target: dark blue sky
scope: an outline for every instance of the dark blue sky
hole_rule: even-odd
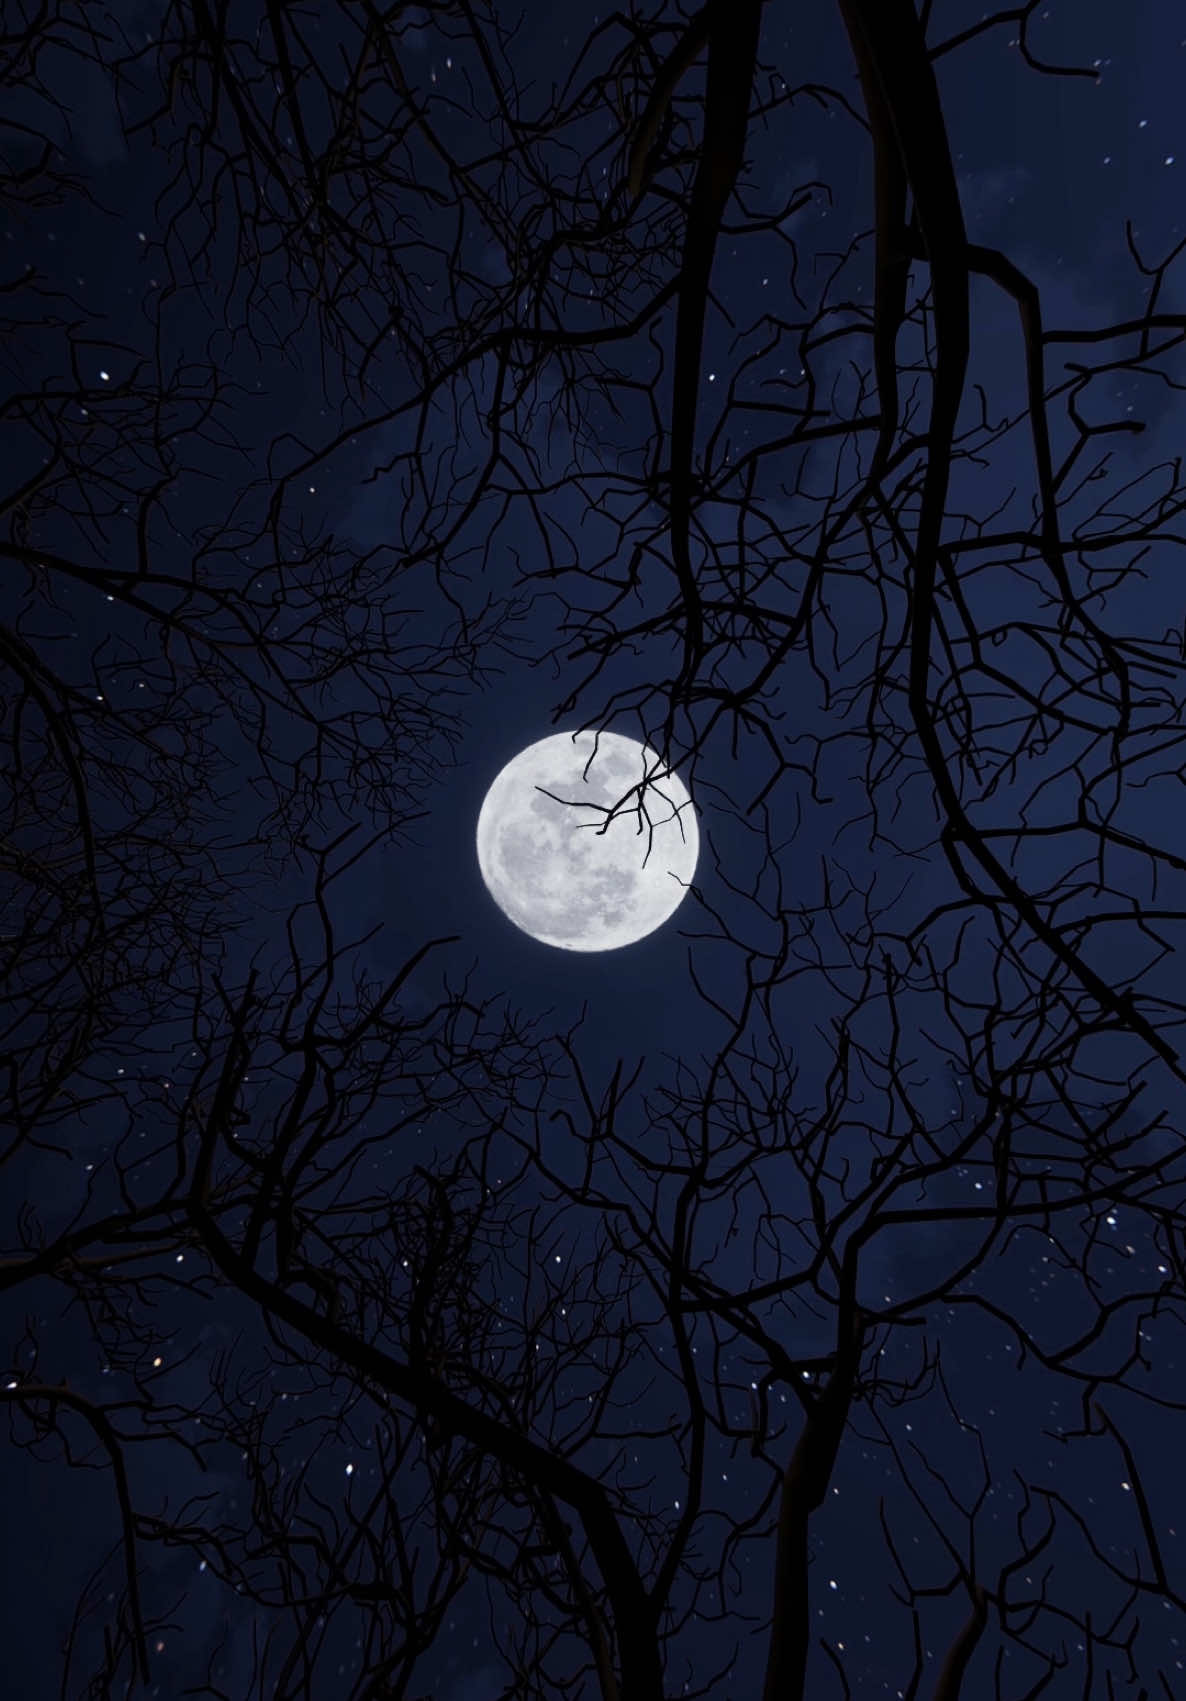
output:
[[[794,772],[769,798],[767,820],[779,856],[755,890],[765,846],[738,817],[769,775],[761,747],[716,734],[691,773],[703,837],[696,891],[662,930],[622,952],[557,952],[513,928],[484,891],[473,847],[477,810],[493,776],[525,744],[596,715],[608,690],[641,686],[668,660],[643,649],[559,714],[579,679],[546,596],[516,615],[481,677],[425,686],[419,709],[438,733],[413,805],[423,818],[378,842],[332,891],[340,938],[371,934],[359,957],[368,974],[390,977],[429,937],[453,936],[400,995],[413,1017],[432,1008],[441,972],[558,1033],[584,1014],[575,1049],[594,1090],[642,1069],[618,1128],[625,1147],[653,1156],[693,1126],[694,1089],[727,1032],[692,980],[729,1005],[742,981],[737,947],[708,939],[720,918],[760,954],[774,949],[780,914],[798,916],[797,965],[771,997],[768,1035],[755,1020],[753,1092],[782,1065],[795,1111],[807,1116],[827,1092],[833,1024],[854,982],[848,967],[830,972],[845,880],[874,887],[896,928],[951,891],[926,782],[905,785],[893,837],[923,849],[906,864],[859,819],[866,776],[857,738],[828,747],[820,797]],[[1059,1436],[1081,1427],[1092,1374],[1115,1362],[1129,1319],[1078,1358],[1079,1380],[1022,1358],[1010,1314],[1055,1347],[1092,1321],[1079,1272],[1065,1270],[1036,1223],[1020,1229],[972,1284],[1002,1312],[999,1325],[955,1296],[887,1335],[887,1372],[939,1354],[942,1370],[912,1404],[854,1411],[825,1506],[814,1520],[811,1612],[820,1650],[807,1692],[875,1697],[905,1695],[915,1636],[880,1532],[882,1508],[916,1587],[942,1587],[975,1499],[978,1574],[991,1580],[1043,1526],[1038,1483],[1077,1508],[1013,1587],[1018,1601],[1049,1572],[1052,1596],[1108,1624],[1125,1592],[1090,1553],[1089,1536],[1121,1566],[1142,1541],[1130,1472],[1118,1445]],[[1004,251],[1040,288],[1046,327],[1073,328],[1134,317],[1144,302],[1123,225],[1155,260],[1183,235],[1185,25],[1163,4],[1054,3],[1032,23],[1030,48],[1053,62],[1099,65],[1099,83],[1028,71],[1004,27],[937,64],[970,239]],[[285,361],[244,334],[226,337],[201,292],[172,295],[155,200],[162,164],[144,138],[126,141],[104,76],[61,54],[51,60],[56,89],[71,114],[70,158],[97,196],[5,221],[6,277],[30,265],[82,305],[80,390],[116,383],[153,344],[140,299],[158,297],[170,357],[207,352],[242,395],[234,412],[253,483],[235,514],[257,524],[275,478],[339,431],[317,390],[317,332],[306,324]],[[11,1694],[32,1701],[58,1694],[58,1649],[77,1589],[117,1538],[111,1482],[7,1449],[0,1455],[7,1520],[28,1539],[5,1544]],[[1178,1693],[1183,1662],[1182,1490],[1171,1462],[1182,1413],[1106,1389],[1100,1398],[1146,1473],[1169,1584],[1142,1601],[1132,1660],[1100,1649],[1089,1681],[1073,1624],[1043,1614],[1034,1642],[1063,1661],[1047,1695],[1115,1694]],[[826,181],[786,228],[821,270],[872,224],[871,157],[856,124],[831,104],[804,99],[750,146],[755,201]],[[177,1603],[154,1664],[154,1695],[182,1695],[216,1658],[226,1694],[245,1696],[256,1620],[185,1553],[144,1549],[154,1612]],[[338,451],[291,485],[286,516],[331,530],[343,551],[392,550],[413,503],[383,466],[410,441],[402,422],[370,430],[371,398]],[[771,1149],[703,1205],[695,1251],[722,1290],[792,1267],[805,1185],[787,1152]],[[725,1624],[707,1586],[666,1675],[672,1697],[736,1660],[709,1693],[730,1698],[759,1694],[764,1646],[741,1619],[769,1611],[770,1537],[739,1547]],[[667,1417],[679,1404],[670,1330],[656,1320],[644,1333],[656,1368],[628,1377],[643,1503],[671,1528],[685,1489]],[[283,962],[285,915],[309,893],[311,863],[275,837],[226,922],[226,975]],[[859,90],[837,9],[766,6],[760,58],[788,79],[830,86],[859,106]],[[872,1307],[927,1288],[976,1244],[976,1223],[946,1221],[925,1237],[916,1226],[884,1229],[862,1259],[861,1298]],[[177,1294],[172,1319],[186,1362],[153,1384],[162,1403],[202,1400],[217,1351],[267,1348],[243,1301]],[[933,1139],[944,1150],[979,1113],[948,1059],[940,1006],[910,998],[909,1078]],[[413,1694],[491,1701],[502,1681],[480,1592],[463,1595]],[[1155,1288],[1168,1273],[1147,1221],[1103,1206],[1064,1234],[1064,1248],[1098,1235],[1091,1269],[1108,1292]],[[969,387],[985,385],[994,417],[1022,409],[1023,364],[1015,305],[977,281]],[[519,508],[466,536],[467,606],[524,595],[518,570],[542,562],[539,535]],[[793,316],[784,250],[721,237],[713,290],[741,327],[765,312]],[[87,1323],[49,1290],[4,1312],[17,1370],[24,1311],[38,1308],[42,1376],[105,1392]],[[1185,414],[1171,385],[1120,377],[1114,402],[1148,422],[1141,437],[1108,439],[1117,486],[1179,451]],[[194,449],[173,510],[178,562],[187,562],[212,514],[232,511],[236,454],[211,442]],[[42,1154],[21,1173],[52,1227],[111,1148],[112,1127],[98,1114],[73,1129],[68,1164]],[[1031,497],[1030,440],[1020,428],[984,464],[956,472],[954,498],[976,514]],[[768,704],[795,761],[838,724],[806,667],[786,667]],[[964,1701],[1029,1694],[1043,1663],[991,1625],[961,1691]],[[373,1159],[393,1184],[426,1155],[449,1159],[492,1096],[428,1119]],[[770,1482],[744,1444],[711,1439],[704,1504],[715,1512],[753,1509]],[[558,80],[593,11],[533,18],[515,53],[523,84]],[[1125,604],[1155,636],[1183,621],[1174,544],[1158,544]],[[564,1175],[578,1159],[550,1114],[576,1097],[559,1086],[533,1124],[525,1072],[503,1154],[540,1135],[542,1157]],[[72,589],[65,598],[55,653],[72,665],[120,621],[102,594]],[[1139,1325],[1148,1362],[1129,1382],[1174,1397],[1181,1264],[1162,1317]],[[231,821],[258,819],[250,743],[223,715],[213,724]],[[359,1494],[374,1473],[364,1420],[317,1457],[323,1496]],[[172,1452],[140,1448],[132,1480],[142,1505],[178,1504],[199,1480]],[[792,1356],[831,1350],[834,1315],[796,1299],[767,1309]],[[968,1608],[960,1590],[921,1604],[922,1696]],[[424,564],[404,580],[410,641],[433,643],[452,618]],[[866,1172],[875,1081],[837,1118],[829,1162]],[[721,315],[709,316],[700,404],[701,440],[712,428],[716,391],[740,359]],[[549,524],[571,531],[576,559],[608,550],[610,531],[570,489],[548,502]],[[983,1154],[927,1183],[927,1206],[978,1204],[991,1173]],[[183,1069],[189,1042],[163,1021],[156,1057],[96,1057],[95,1071]],[[595,1211],[561,1218],[560,1284],[593,1256]],[[538,448],[557,476],[579,446],[544,389]],[[763,469],[759,498],[772,522],[794,529],[813,496],[779,490],[780,467]],[[50,328],[17,356],[26,386],[60,374],[65,340]],[[636,415],[589,414],[607,462],[647,432],[642,402]],[[862,639],[871,604],[857,577],[835,608],[837,654]],[[200,1486],[231,1516],[250,1502],[229,1450]],[[428,28],[414,48],[425,74],[446,86],[464,65]],[[1007,625],[1020,617],[1006,575],[977,584],[986,618]],[[727,1348],[729,1420],[747,1422],[746,1348]],[[934,41],[972,25],[981,8],[938,3],[929,28]],[[868,241],[844,274],[858,303],[872,295]],[[984,938],[961,945],[965,982],[992,969]],[[1180,1124],[1182,1098],[1159,1076],[1152,1090],[1167,1113],[1166,1143]],[[1056,1154],[1076,1138],[1068,1112],[1054,1106],[1045,1130]],[[1157,795],[1148,816],[1172,843],[1184,818]],[[617,1198],[649,1183],[618,1154]],[[548,1196],[547,1178],[530,1173],[515,1196],[528,1206]],[[850,345],[816,370],[844,390]],[[828,485],[828,446],[803,474],[810,493]],[[383,818],[360,785],[359,842]],[[350,825],[352,789],[345,781],[326,815]],[[1119,943],[1100,966],[1119,982],[1131,969]],[[405,383],[396,358],[374,381],[398,396]],[[1180,274],[1166,283],[1162,311],[1184,309]],[[124,9],[128,32],[158,28],[146,10]],[[734,456],[750,446],[738,416],[728,429]],[[301,1395],[326,1420],[333,1392]],[[13,464],[29,451],[10,415]],[[668,582],[650,579],[644,597],[666,598]],[[775,1384],[771,1415],[794,1408]],[[528,1064],[509,1046],[507,1076]],[[462,135],[465,104],[445,121]]]

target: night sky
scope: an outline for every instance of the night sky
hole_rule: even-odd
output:
[[[1058,487],[1063,534],[1124,533],[1106,552],[1066,557],[1102,628],[1146,640],[1122,761],[1108,679],[1065,619],[1037,549],[991,539],[1039,532],[1018,304],[986,276],[971,279],[971,340],[944,526],[985,651],[974,739],[961,725],[940,637],[931,687],[946,760],[972,818],[1026,890],[1044,894],[1107,988],[1130,989],[1162,1044],[1129,1019],[1108,1022],[1006,902],[936,914],[962,896],[941,842],[942,802],[908,715],[914,538],[932,402],[928,264],[915,259],[899,356],[899,428],[879,500],[828,539],[819,612],[739,718],[712,707],[758,675],[804,594],[809,562],[873,455],[876,427],[768,449],[796,420],[806,331],[819,421],[876,417],[873,150],[843,4],[764,5],[740,184],[718,232],[698,375],[692,556],[707,604],[738,594],[737,537],[775,640],[736,619],[689,702],[666,713],[684,652],[668,512],[676,294],[641,312],[675,275],[695,158],[664,156],[639,204],[667,246],[630,267],[625,237],[574,243],[565,326],[640,325],[571,359],[461,360],[468,340],[535,312],[551,172],[595,210],[625,188],[621,106],[636,113],[692,12],[527,5],[521,20],[468,7],[63,4],[9,7],[4,32],[3,350],[4,1002],[5,1695],[571,1698],[762,1697],[772,1636],[782,1473],[837,1377],[849,1259],[863,1327],[854,1390],[808,1531],[806,1684],[786,1673],[765,1697],[1172,1697],[1186,1692],[1184,1289],[1181,1018],[1183,610],[1179,587],[1185,259],[1166,271],[1155,311],[1177,321],[1141,370],[1096,371],[1073,404],[1102,431]],[[933,59],[968,240],[1005,256],[1037,287],[1046,331],[1116,326],[1146,312],[1151,272],[1184,236],[1186,24],[1167,3],[1054,2],[1025,11],[1032,57],[1099,75],[1046,75],[1026,63],[1008,19]],[[693,793],[702,842],[693,891],[656,933],[605,953],[556,950],[511,925],[481,883],[473,834],[488,785],[525,745],[594,725],[663,749]],[[301,1328],[304,1315],[332,1325],[610,1487],[624,1541],[647,1588],[682,1540],[662,1630],[661,1687],[631,1674],[626,1629],[579,1516],[509,1466]],[[363,27],[399,45],[368,62],[357,121],[391,170],[369,204],[343,176],[333,238],[285,233]],[[455,1459],[447,1503],[479,1551],[418,1659],[400,1659],[402,1613],[432,1621],[434,1520],[425,1489]],[[1071,450],[1063,363],[1135,359],[1134,335],[1045,349],[1054,465]],[[122,1437],[150,1677],[140,1686],[113,1451],[61,1384]],[[563,150],[526,124],[502,166],[491,65],[527,118],[587,86]],[[281,12],[300,58],[304,131],[262,70]],[[1038,824],[1075,816],[1081,796],[1121,834],[1111,855]],[[403,1545],[420,1554],[416,1606],[365,1592]],[[293,1312],[276,1311],[285,1209],[306,1225]],[[932,47],[973,30],[983,8],[942,0],[920,8]],[[582,1598],[609,1622],[620,1690],[597,1678]],[[635,89],[600,74],[636,30],[655,41]],[[679,86],[683,146],[701,135],[704,54]],[[195,27],[232,39],[212,100],[209,50],[186,46]],[[461,373],[416,413],[428,352]],[[440,1224],[474,1228],[463,1257],[433,1261]],[[1026,691],[1074,710],[1025,733]],[[218,1208],[185,1203],[208,1161]],[[961,1682],[951,1652],[982,1604]]]

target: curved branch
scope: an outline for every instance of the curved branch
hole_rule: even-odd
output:
[[[107,1453],[112,1465],[121,1517],[129,1607],[132,1619],[137,1662],[142,1680],[146,1684],[150,1681],[147,1642],[143,1621],[135,1557],[134,1515],[124,1459],[118,1438],[104,1410],[63,1385],[19,1384],[14,1388],[0,1389],[0,1398],[10,1403],[22,1403],[29,1400],[46,1400],[53,1406],[62,1404],[79,1413],[92,1427]]]

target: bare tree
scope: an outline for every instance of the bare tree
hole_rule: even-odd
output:
[[[406,582],[397,588],[375,553],[338,540],[317,517],[270,514],[269,443],[245,429],[259,400],[227,367],[216,336],[196,352],[180,291],[146,279],[144,320],[129,330],[86,299],[85,277],[66,283],[28,261],[5,284],[4,357],[13,379],[2,413],[8,442],[0,556],[7,562],[2,648],[8,754],[0,855],[5,993],[2,1036],[6,1122],[16,1131],[10,1158],[35,1157],[62,1122],[98,1113],[107,1069],[143,1066],[171,1018],[171,993],[200,984],[269,881],[306,839],[360,821],[395,839],[421,816],[423,794],[449,760],[458,733],[454,696],[494,659],[509,609],[490,595],[469,612],[447,606],[417,621]],[[103,228],[100,207],[78,171],[68,101],[54,89],[81,62],[103,83],[119,70],[116,46],[90,8],[35,9],[6,42],[1,74],[11,93],[6,185],[13,234],[33,242],[39,216],[78,211],[84,235]]]
[[[1180,1606],[1142,1463],[1113,1407],[1116,1398],[1179,1412],[1172,1373],[1146,1343],[1176,1312],[1182,1156],[1119,1090],[1071,1127],[1060,1103],[1012,1077],[941,1124],[914,1039],[950,989],[880,964],[865,899],[838,894],[827,923],[763,899],[755,884],[725,929],[709,910],[701,952],[721,958],[713,985],[734,984],[713,1055],[591,1079],[577,1032],[542,1038],[461,990],[414,1024],[363,982],[337,987],[348,957],[334,942],[266,993],[258,983],[196,1025],[175,1114],[176,1182],[166,1196],[60,1241],[4,1273],[13,1288],[50,1275],[82,1305],[118,1386],[92,1409],[28,1371],[7,1396],[43,1447],[71,1410],[118,1449],[183,1446],[230,1483],[128,1516],[127,1547],[183,1550],[259,1615],[250,1693],[421,1694],[423,1657],[460,1620],[490,1624],[480,1659],[512,1693],[706,1694],[765,1667],[765,1695],[803,1694],[814,1657],[850,1666],[854,1631],[812,1632],[836,1493],[857,1536],[906,1593],[898,1644],[878,1649],[878,1667],[917,1690],[949,1603],[964,1604],[931,1693],[953,1696],[970,1661],[996,1659],[998,1693],[1009,1694],[1007,1649],[1055,1681],[1073,1629],[1098,1669],[1167,1675],[1139,1610],[1144,1596]],[[997,1354],[1038,1376],[1035,1411],[1064,1404],[1059,1449],[1111,1453],[1141,1511],[1132,1559],[1095,1533],[1075,1469],[1029,1474],[1027,1448],[1043,1429],[975,1388],[995,1333]],[[818,1038],[827,1076],[813,1097],[780,1036],[813,948],[825,949],[838,995]],[[125,1587],[96,1693],[117,1693],[148,1608]],[[1076,1299],[1065,1311],[1001,1306],[1038,1260]],[[1061,1545],[1084,1533],[1093,1552],[1092,1588],[1115,1597],[1109,1618],[1095,1623]],[[469,1133],[451,1158],[415,1159],[429,1117]],[[186,1351],[197,1317],[214,1305],[228,1335],[220,1350]],[[1118,1282],[1107,1223],[1122,1219],[1132,1266]],[[880,1498],[866,1453],[893,1461]],[[762,948],[739,949],[742,916]],[[719,1656],[706,1670],[704,1625]]]
[[[147,41],[100,8],[32,14],[8,42],[7,83],[29,103],[7,178],[20,217],[89,192],[68,156],[55,53],[100,69],[128,143],[159,160],[148,342],[119,348],[35,273],[9,292],[10,342],[35,345],[4,416],[23,444],[0,551],[25,574],[5,636],[13,783],[3,851],[16,891],[7,1064],[12,1173],[38,1207],[80,1128],[109,1130],[83,1193],[13,1217],[0,1286],[72,1307],[104,1363],[61,1381],[43,1323],[17,1323],[5,1398],[18,1442],[73,1459],[84,1436],[115,1483],[122,1542],[78,1610],[67,1681],[122,1694],[188,1608],[139,1576],[143,1551],[177,1552],[223,1591],[231,1646],[187,1692],[301,1696],[413,1697],[438,1676],[455,1627],[480,1615],[492,1693],[655,1701],[667,1695],[857,1693],[870,1663],[904,1695],[1173,1692],[1160,1614],[1184,1610],[1147,1440],[1182,1409],[1167,1350],[1182,1295],[1177,850],[1163,839],[1177,782],[1183,648],[1141,609],[1140,561],[1179,542],[1180,462],[1130,473],[1093,440],[1143,429],[1113,407],[1118,378],[1177,388],[1185,319],[1160,304],[1182,246],[1151,262],[1127,233],[1145,297],[1121,324],[1055,328],[1014,260],[968,239],[941,101],[942,62],[1009,30],[1034,76],[1093,76],[1030,50],[1031,0],[942,38],[928,0],[837,0],[859,99],[828,75],[783,79],[756,0],[594,21],[548,89],[535,87],[532,34],[473,4],[230,7],[175,0]],[[403,998],[440,939],[378,983],[335,918],[339,883],[424,806],[453,727],[439,704],[510,652],[555,667],[557,719],[632,725],[695,789],[715,851],[690,903],[688,974],[712,1041],[702,1055],[595,1066],[577,1029],[552,1033],[467,978],[414,1014]],[[791,119],[817,110],[873,151],[873,220],[837,254],[796,220],[832,190],[767,169]],[[1025,392],[1001,404],[975,377],[971,333],[974,278],[1014,304]],[[248,967],[218,934],[263,870],[306,881],[309,895]],[[861,1609],[819,1572],[841,1521],[897,1628],[871,1656],[858,1643]],[[383,543],[362,546],[306,499],[345,486],[389,491]],[[1110,1470],[1133,1512],[1125,1548],[1100,1536],[1083,1483]],[[290,430],[250,436],[257,370],[295,388]],[[137,1492],[136,1459],[165,1451],[177,1490],[156,1507]],[[817,871],[794,861],[805,819],[824,850]],[[753,278],[780,279],[755,319]]]

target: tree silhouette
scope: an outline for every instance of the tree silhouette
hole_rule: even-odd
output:
[[[111,1475],[120,1540],[81,1597],[65,1650],[64,1694],[123,1695],[189,1644],[173,1688],[194,1695],[417,1697],[458,1671],[460,1627],[480,1624],[479,1680],[499,1696],[852,1695],[875,1683],[904,1696],[1174,1693],[1167,1622],[1186,1607],[1172,1554],[1173,1335],[1183,1288],[1177,886],[1185,865],[1172,844],[1184,642],[1141,597],[1142,559],[1179,540],[1180,462],[1130,472],[1092,439],[1144,429],[1115,403],[1149,377],[1175,391],[1186,318],[1160,306],[1180,247],[1151,264],[1127,231],[1145,299],[1118,324],[1050,327],[1037,288],[1009,256],[969,240],[939,91],[943,62],[1010,35],[1035,77],[1094,76],[1031,50],[1033,0],[941,38],[928,0],[838,0],[836,16],[860,93],[780,74],[770,4],[610,14],[540,77],[541,44],[482,6],[220,6],[177,0],[145,39],[112,8],[36,10],[6,37],[7,203],[24,232],[65,207],[89,233],[107,216],[68,130],[78,65],[106,92],[155,196],[144,326],[122,326],[36,265],[6,289],[10,459],[5,555],[7,989],[3,1048],[11,1205],[0,1264],[12,1365],[1,1390],[19,1446]],[[557,722],[630,726],[690,781],[709,849],[684,911],[691,1043],[679,1056],[612,1060],[502,994],[495,964],[458,976],[428,925],[396,972],[379,974],[343,894],[430,805],[474,689],[507,662],[552,665]],[[873,228],[808,257],[798,215],[832,191],[769,169],[796,120],[818,110],[872,151]],[[977,378],[974,321],[993,291],[1014,310],[1022,394],[1002,404]],[[224,1633],[193,1653],[194,1577],[216,1590]],[[823,1573],[839,1551],[860,1554],[860,1598]]]

